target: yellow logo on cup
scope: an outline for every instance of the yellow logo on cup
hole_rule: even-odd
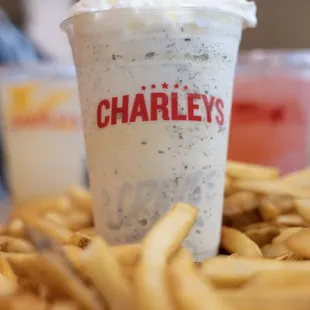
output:
[[[76,130],[80,128],[80,117],[75,113],[66,109],[58,109],[72,102],[73,96],[72,92],[68,90],[52,90],[47,93],[45,91],[40,97],[40,85],[34,83],[30,83],[11,87],[9,91],[9,101],[8,114],[9,126],[15,129],[28,128],[36,129],[41,128],[45,128],[61,130]]]

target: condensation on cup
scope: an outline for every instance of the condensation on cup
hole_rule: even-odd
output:
[[[193,252],[197,260],[214,255],[218,252],[220,238],[226,157],[234,74],[242,28],[247,25],[246,20],[239,11],[235,13],[201,8],[162,9],[145,9],[127,8],[95,11],[74,16],[62,25],[68,33],[77,70],[91,187],[94,203],[94,211],[97,230],[112,244],[139,242],[157,220],[176,202],[188,202],[198,207],[200,211],[195,228],[185,243]],[[255,23],[255,5],[250,3],[251,18]]]
[[[18,205],[37,198],[62,194],[65,189],[73,184],[83,185],[85,181],[85,148],[83,138],[81,115],[78,100],[78,94],[74,67],[51,64],[34,65],[2,68],[0,72],[1,106],[1,118],[5,160],[5,178],[8,184],[9,193],[14,205]]]
[[[229,158],[235,160],[278,167],[283,174],[302,169],[308,165],[308,159],[310,112],[310,51],[275,51],[257,50],[255,51],[242,53],[237,69],[233,102],[232,117],[229,150]]]

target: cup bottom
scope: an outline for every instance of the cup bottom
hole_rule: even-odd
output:
[[[202,262],[207,259],[213,257],[217,256],[219,252],[219,246],[218,246],[213,249],[205,252],[199,253],[195,253],[194,256],[194,261],[198,263]]]

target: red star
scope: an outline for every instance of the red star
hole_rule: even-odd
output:
[[[152,89],[156,89],[156,85],[154,84],[152,84],[151,87]]]
[[[175,84],[174,87],[176,89],[180,88],[179,87],[179,84]]]
[[[169,86],[166,82],[162,84],[162,88],[164,89],[168,89],[168,85]]]
[[[141,89],[143,91],[147,90],[146,89],[146,86],[142,86]]]
[[[188,90],[188,86],[184,86],[184,90]]]

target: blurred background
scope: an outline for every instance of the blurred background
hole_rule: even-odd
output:
[[[306,0],[298,0],[294,1],[288,0],[256,0],[258,7],[258,14],[259,24],[257,28],[253,30],[245,32],[242,43],[241,48],[246,50],[251,49],[301,49],[310,48],[310,43],[308,31],[310,27],[309,10],[310,12],[310,1]],[[32,42],[41,53],[46,57],[63,61],[71,60],[70,50],[65,36],[59,29],[59,24],[67,14],[68,9],[76,0],[0,0],[0,6],[8,15],[11,20]]]
[[[71,0],[0,0],[0,80],[1,125],[0,130],[0,198],[11,197],[17,201],[26,200],[36,196],[56,194],[71,184],[87,185],[88,181],[74,70],[69,46],[65,34],[60,31],[59,24],[65,18],[70,7],[75,1]],[[259,25],[256,29],[245,32],[241,46],[241,52],[236,76],[229,153],[229,158],[260,164],[277,166],[285,173],[306,167],[310,162],[309,149],[310,73],[310,17],[310,0],[257,0]]]
[[[280,48],[291,49],[299,49],[310,48],[310,43],[308,31],[310,27],[309,13],[310,9],[310,1],[306,0],[256,0],[258,7],[259,26],[254,30],[246,31],[241,45],[242,49],[254,49],[259,48],[276,49]],[[47,57],[66,61],[71,58],[70,51],[65,35],[59,31],[59,24],[65,17],[69,8],[76,0],[0,0],[0,6],[6,11],[12,22],[24,32],[32,41],[41,52]]]

